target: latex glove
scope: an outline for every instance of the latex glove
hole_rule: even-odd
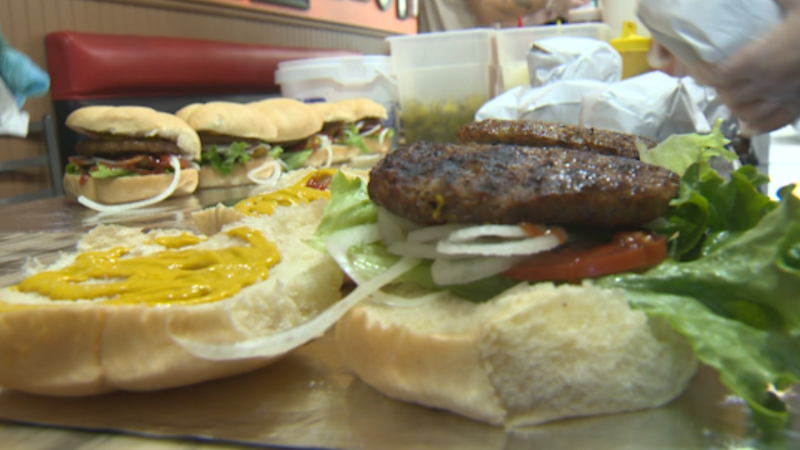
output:
[[[578,7],[588,3],[588,0],[548,0],[545,8],[546,10],[552,18],[566,18],[570,9]]]
[[[0,33],[0,75],[10,91],[14,94],[18,107],[22,107],[27,97],[32,96],[40,96],[46,93],[49,88],[50,81],[49,76],[24,54],[10,47]]]
[[[784,22],[763,38],[744,47],[729,61],[717,67],[705,64],[701,64],[692,68],[693,75],[700,80],[716,88],[724,101],[735,116],[742,120],[745,125],[742,131],[750,135],[771,131],[792,123],[800,116],[800,51],[797,46],[800,41],[800,0],[776,0],[787,12]]]

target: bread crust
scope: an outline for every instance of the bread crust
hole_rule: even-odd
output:
[[[199,182],[198,187],[199,189],[227,187],[256,184],[246,176],[248,172],[259,167],[273,159],[270,157],[250,159],[246,164],[237,163],[233,166],[229,175],[223,175],[210,166],[201,166],[199,173]],[[259,178],[265,178],[270,176],[272,172],[259,173]]]
[[[353,121],[369,118],[378,118],[386,120],[388,117],[385,107],[371,99],[365,98],[355,98],[336,102],[337,104],[350,110],[356,117]]]
[[[390,397],[452,411],[470,418],[498,425],[517,426],[531,425],[571,417],[621,412],[664,405],[681,393],[696,370],[697,360],[686,340],[665,323],[629,309],[623,292],[600,290],[589,285],[556,287],[548,282],[533,286],[519,287],[484,304],[473,304],[442,295],[432,302],[411,308],[369,302],[358,305],[339,321],[336,328],[337,343],[345,363],[364,381]]]
[[[275,219],[247,218],[239,225],[257,229],[278,246],[282,261],[271,269],[268,279],[245,288],[233,297],[220,301],[196,305],[111,305],[100,302],[52,302],[32,294],[25,294],[6,289],[0,291],[0,298],[5,302],[46,302],[47,306],[0,312],[0,386],[38,394],[62,396],[78,396],[98,394],[116,390],[147,391],[175,387],[246,372],[267,365],[279,358],[251,358],[223,361],[212,361],[196,357],[179,344],[176,338],[211,344],[232,343],[292,327],[313,317],[341,297],[342,272],[329,256],[304,245],[302,241],[312,234],[324,208],[324,200],[292,208],[278,208]],[[152,241],[154,235],[125,227],[101,226],[88,233],[79,245],[83,252],[114,247],[125,241],[140,248]],[[216,235],[217,243],[225,245],[226,236]]]
[[[247,104],[247,106],[256,109],[268,117],[275,125],[277,129],[277,136],[273,142],[278,143],[291,142],[310,137],[322,129],[324,123],[322,117],[312,108],[307,104],[288,98],[275,98]]]
[[[276,126],[269,117],[265,115],[258,110],[241,104],[229,102],[211,102],[204,104],[191,104],[178,111],[175,115],[185,120],[196,132],[210,133],[259,140],[265,142],[273,141],[278,135]]]
[[[321,102],[317,103],[313,103],[307,104],[318,113],[325,123],[342,122],[347,123],[351,123],[357,120],[357,116],[352,109],[334,102]]]
[[[160,174],[137,176],[129,176],[103,179],[89,177],[84,184],[80,183],[80,175],[65,174],[63,178],[64,188],[68,195],[75,197],[84,196],[93,201],[109,205],[127,203],[147,199],[155,196],[166,190],[172,182],[173,174]],[[198,187],[198,171],[194,169],[182,169],[178,186],[170,197],[179,197],[191,195]]]
[[[66,125],[77,132],[91,136],[98,137],[109,135],[117,137],[121,136],[138,139],[151,138],[159,138],[175,142],[182,154],[196,159],[200,158],[201,147],[200,140],[196,132],[182,119],[174,115],[156,111],[150,108],[135,106],[87,106],[79,109],[71,113],[66,120]]]

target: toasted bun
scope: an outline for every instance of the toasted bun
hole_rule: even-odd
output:
[[[386,120],[388,117],[386,109],[380,104],[370,99],[364,98],[358,98],[339,101],[337,104],[346,108],[353,112],[356,117],[353,121],[369,118],[378,118]]]
[[[346,364],[364,381],[390,397],[452,411],[477,420],[512,426],[530,425],[564,418],[628,411],[659,406],[669,402],[685,389],[697,366],[694,354],[686,340],[663,321],[648,318],[644,313],[630,309],[622,291],[605,291],[588,285],[556,287],[548,282],[514,289],[484,304],[476,304],[442,295],[427,303],[403,307],[400,300],[391,305],[372,302],[361,304],[349,312],[336,326],[337,344]]]
[[[347,106],[332,102],[322,102],[318,103],[310,103],[309,106],[316,111],[318,115],[322,118],[325,123],[339,122],[350,123],[355,122],[357,119],[356,113],[352,109],[347,107]]]
[[[175,115],[159,112],[147,107],[127,106],[114,107],[110,106],[91,106],[77,109],[66,118],[66,125],[77,132],[96,137],[100,137],[109,135],[117,137],[121,136],[138,139],[157,138],[175,142],[182,154],[190,156],[194,159],[199,159],[201,150],[200,140],[196,132],[186,122]]]
[[[173,337],[211,344],[228,344],[286,329],[306,321],[340,298],[342,272],[330,257],[307,246],[303,241],[312,235],[321,216],[325,201],[290,208],[280,207],[268,218],[247,218],[231,227],[242,225],[257,229],[278,246],[282,260],[270,270],[268,279],[245,288],[232,297],[221,301],[196,305],[147,306],[142,304],[110,305],[101,302],[50,301],[33,294],[25,294],[6,289],[0,291],[0,300],[9,303],[48,303],[47,307],[4,311],[0,324],[0,386],[40,394],[67,396],[89,395],[118,390],[145,391],[174,387],[245,372],[268,364],[278,358],[254,358],[218,361],[197,358],[178,343]],[[152,243],[153,238],[165,234],[180,234],[180,230],[156,231],[145,234],[136,229],[113,226],[100,226],[89,232],[78,245],[80,251],[104,250],[124,244],[141,255],[165,249]],[[210,249],[242,244],[223,234],[217,234],[197,246]],[[65,255],[54,267],[68,264],[74,256]]]
[[[265,115],[277,126],[277,136],[274,141],[278,143],[294,141],[310,137],[322,129],[324,123],[322,118],[313,108],[306,104],[289,98],[275,98],[247,104]]]
[[[332,145],[331,148],[332,153],[331,164],[341,164],[347,162],[353,157],[361,154],[358,148],[352,146],[336,145]],[[323,150],[316,150],[301,164],[305,167],[321,167],[326,163],[328,156],[327,151]]]
[[[230,174],[228,175],[223,175],[210,166],[202,166],[199,173],[199,189],[237,186],[255,184],[254,182],[247,177],[248,172],[261,166],[267,162],[272,160],[272,158],[267,157],[263,158],[250,159],[246,164],[234,164]],[[267,178],[272,172],[270,171],[258,174],[259,178]]]
[[[178,111],[176,115],[184,120],[197,132],[208,133],[251,139],[256,139],[266,142],[273,141],[277,136],[277,128],[270,118],[254,108],[250,108],[242,104],[226,102],[213,102],[202,105],[191,104]]]
[[[167,189],[172,182],[173,174],[162,174],[100,179],[91,177],[81,186],[79,175],[65,174],[63,180],[64,188],[67,193],[74,197],[84,196],[89,199],[104,204],[122,204],[142,200],[156,196]],[[170,197],[180,197],[192,194],[198,186],[198,171],[193,169],[182,169],[178,187]]]

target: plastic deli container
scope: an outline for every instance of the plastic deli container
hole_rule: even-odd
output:
[[[581,37],[592,38],[608,42],[612,37],[612,30],[608,25],[601,23],[583,24],[554,25],[504,29],[496,31],[496,39],[498,62],[502,75],[502,89],[507,90],[511,88],[529,83],[529,74],[527,62],[527,56],[533,42],[541,39],[560,36]]]
[[[280,87],[282,96],[306,102],[339,101],[354,98],[369,98],[383,105],[387,110],[391,124],[394,124],[398,100],[395,80],[391,74],[391,57],[383,55],[365,55],[363,56],[350,56],[317,58],[279,62],[275,75],[275,81]]]
[[[622,57],[623,65],[622,78],[624,79],[636,76],[651,70],[647,57],[650,50],[651,38],[642,36],[636,34],[636,25],[632,22],[624,22],[622,36],[611,40],[610,44],[619,52]]]
[[[488,29],[474,29],[469,30],[387,37],[391,50],[393,71],[397,80],[402,130],[407,144],[422,140],[437,142],[454,142],[456,133],[460,127],[473,121],[476,111],[497,93],[498,80],[494,42],[495,31]]]

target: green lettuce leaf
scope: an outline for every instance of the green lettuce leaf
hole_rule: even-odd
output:
[[[79,175],[82,173],[80,166],[76,164],[72,163],[68,163],[65,168],[65,172],[66,174]]]
[[[596,282],[601,287],[626,289],[632,307],[640,309],[649,315],[663,317],[687,337],[701,361],[719,370],[723,383],[749,403],[761,424],[778,426],[786,422],[788,416],[784,405],[773,392],[783,390],[800,379],[800,288],[800,200],[791,194],[792,185],[780,190],[781,204],[769,212],[752,228],[736,233],[708,248],[706,254],[690,263],[668,260],[644,274],[628,274],[606,277]],[[735,226],[746,227],[750,219],[742,219],[740,223],[730,222]]]
[[[641,161],[666,168],[682,176],[690,166],[700,162],[703,173],[712,169],[708,163],[709,159],[716,156],[722,157],[730,162],[739,158],[735,153],[723,147],[729,143],[720,130],[722,122],[720,118],[714,125],[711,133],[706,135],[691,134],[673,135],[654,148],[648,150],[642,142],[637,140],[636,144]]]
[[[89,175],[94,178],[102,179],[109,178],[124,177],[122,176],[136,175],[135,173],[129,170],[124,169],[120,168],[110,168],[102,164],[98,164],[96,170],[89,171]]]
[[[279,156],[286,166],[288,170],[293,170],[301,166],[310,156],[314,151],[310,149],[308,150],[285,152],[281,149]]]
[[[688,168],[681,180],[678,198],[671,201],[669,210],[665,216],[666,224],[656,229],[661,233],[670,236],[678,236],[672,241],[671,252],[673,257],[679,260],[692,260],[705,255],[723,241],[755,226],[768,213],[777,207],[777,203],[758,191],[757,187],[768,182],[768,178],[760,173],[752,166],[744,166],[730,174],[732,178],[726,182],[713,170],[703,170],[701,163],[695,163]]]
[[[278,158],[284,153],[284,149],[280,146],[273,146],[268,153],[268,156],[274,158]]]
[[[200,165],[211,165],[216,171],[222,175],[230,175],[230,174],[235,163],[246,163],[250,160],[250,156],[246,152],[247,145],[242,142],[236,142],[231,144],[226,152],[221,153],[216,150],[216,146],[212,146],[210,150],[202,152],[201,156]]]
[[[337,231],[361,225],[377,222],[377,209],[370,199],[367,190],[367,184],[359,178],[349,180],[342,172],[337,172],[332,178],[330,187],[331,197],[325,208],[320,224],[311,238],[306,243],[321,251],[325,251],[324,241],[331,234]]]
[[[347,145],[354,146],[359,149],[363,153],[370,153],[369,149],[366,145],[363,139],[359,134],[359,132],[354,125],[350,125],[342,134],[344,142]]]

